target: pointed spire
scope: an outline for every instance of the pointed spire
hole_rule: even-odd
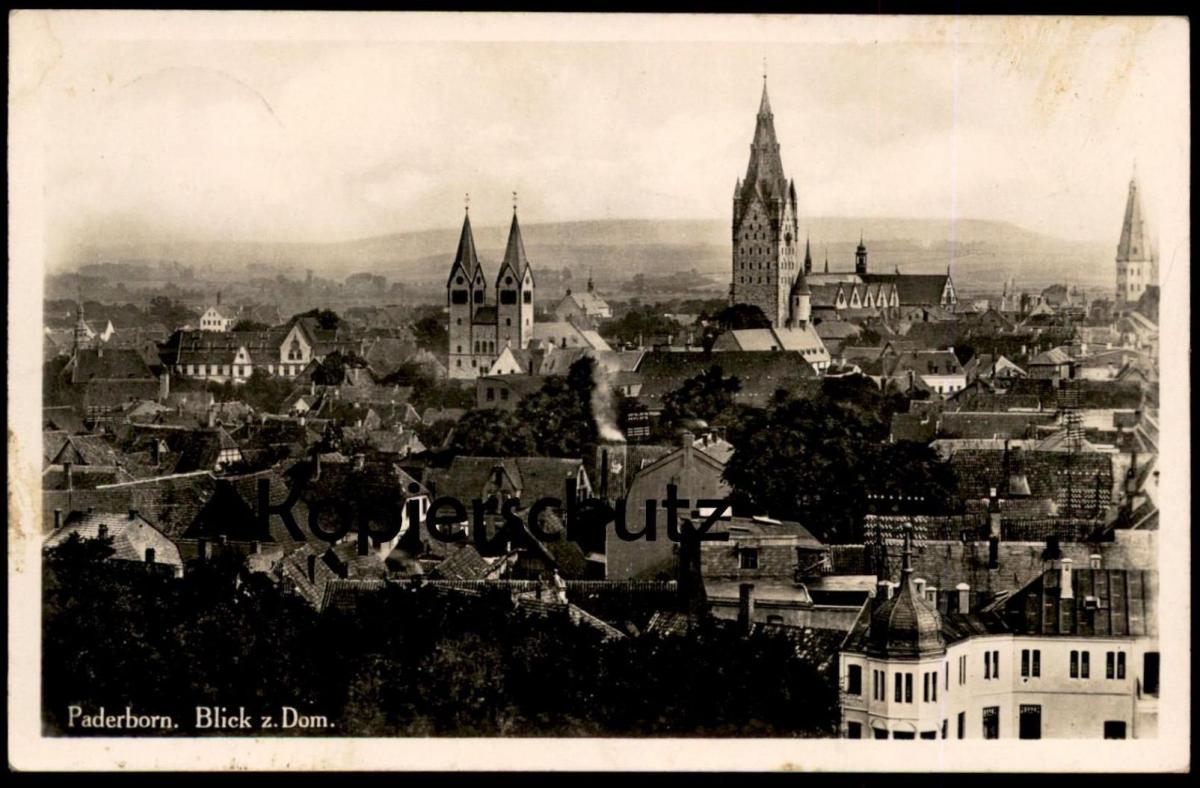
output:
[[[507,266],[511,266],[512,270],[519,275],[523,273],[528,264],[516,210],[515,206],[505,253],[501,269]]]
[[[593,273],[591,269],[589,269],[589,274],[587,282],[587,293],[594,293],[594,284]]]
[[[803,264],[803,273],[811,272],[812,268],[812,262],[810,246],[810,240],[807,234],[806,235],[805,254]]]
[[[463,225],[453,265],[461,266],[468,276],[473,276],[479,264],[469,218],[469,194],[467,200],[468,204],[465,212]]]
[[[764,56],[763,63],[763,90],[758,114],[761,116],[770,116],[772,113],[769,100],[767,85],[766,58]]]
[[[826,244],[825,250],[824,269],[824,273],[828,274],[829,270],[828,249]]]
[[[1131,177],[1118,251],[1118,261],[1138,261],[1151,259],[1151,251],[1148,247],[1142,207],[1135,175]]]
[[[902,557],[901,580],[901,586],[910,580],[913,573],[912,562],[912,546],[913,526],[910,522],[905,525],[904,538],[904,547]]]

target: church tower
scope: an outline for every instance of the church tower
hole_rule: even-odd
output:
[[[1142,208],[1135,174],[1130,181],[1124,219],[1116,259],[1116,304],[1118,308],[1137,303],[1147,286],[1158,284],[1157,260],[1146,233]]]
[[[805,273],[801,272],[790,289],[789,298],[789,314],[787,328],[806,328],[811,318],[811,291],[808,285]]]
[[[733,201],[731,302],[758,306],[774,326],[782,326],[788,318],[790,289],[800,271],[797,255],[798,237],[797,199],[794,184],[785,177],[764,75],[763,88],[746,176],[736,184]]]
[[[77,302],[77,320],[73,332],[73,354],[86,347],[88,340],[88,326],[86,325],[82,300]]]
[[[475,310],[474,305],[476,298],[473,286],[481,272],[467,209],[456,253],[447,282],[447,293],[449,316],[448,332],[449,336],[448,361],[447,369],[450,378],[472,378],[476,376],[473,366],[472,324]],[[481,302],[483,297],[482,292],[478,295]]]
[[[532,270],[526,255],[515,204],[505,253],[496,282],[497,318],[497,352],[507,346],[516,349],[527,348],[533,332],[533,292],[534,286]]]
[[[867,274],[867,252],[862,235],[860,233],[860,242],[856,249],[855,256],[855,273],[861,276]]]

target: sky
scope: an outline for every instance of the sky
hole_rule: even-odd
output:
[[[998,219],[1062,238],[1116,243],[1134,161],[1151,226],[1164,247],[1179,248],[1187,237],[1188,90],[1186,21],[1133,18],[702,17],[258,14],[208,12],[191,14],[39,14],[28,63],[9,98],[36,105],[41,127],[48,264],[77,242],[134,238],[325,242],[458,225],[468,192],[474,223],[505,224],[516,190],[524,222],[728,217],[734,181],[745,172],[765,68],[785,170],[795,181],[803,215]]]

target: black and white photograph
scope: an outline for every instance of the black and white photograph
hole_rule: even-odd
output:
[[[316,769],[1186,771],[1190,768],[1189,27],[1187,18],[106,11],[14,11],[9,20],[9,765],[18,771]]]

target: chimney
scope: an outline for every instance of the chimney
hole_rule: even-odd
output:
[[[1094,570],[1099,570],[1103,568],[1103,558],[1101,554],[1097,553],[1092,553],[1089,557],[1090,568]]]
[[[739,587],[738,627],[740,632],[743,636],[748,636],[750,633],[754,612],[753,583],[741,583]]]
[[[309,583],[315,583],[317,555],[307,555],[307,575]]]
[[[890,580],[878,580],[876,588],[876,600],[881,601],[886,600],[891,598],[893,585]]]
[[[62,510],[57,507],[54,511],[54,526],[55,530],[61,529],[62,524]]]
[[[955,588],[957,593],[958,605],[958,613],[967,613],[970,609],[970,586],[966,583],[958,583]]]
[[[1060,599],[1073,599],[1072,572],[1072,559],[1068,558],[1063,558],[1060,564]]]
[[[999,537],[993,534],[988,541],[989,546],[988,563],[988,569],[998,569],[999,565]]]
[[[924,596],[925,587],[927,582],[924,578],[914,578],[913,582],[914,584],[916,593],[920,596]]]
[[[63,463],[64,480],[65,490],[68,491],[73,491],[73,463],[68,461]]]
[[[998,496],[996,488],[991,488],[988,503],[989,534],[991,538],[998,541],[1001,535],[1001,515]]]

